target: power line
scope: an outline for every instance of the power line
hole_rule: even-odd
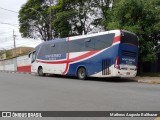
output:
[[[0,9],[7,11],[14,13],[17,13],[18,15],[18,12],[11,10],[4,8],[0,7]]]
[[[27,40],[23,41],[23,39],[16,39],[17,42],[19,41],[20,43],[17,43],[16,45],[36,44],[36,43],[41,43],[43,41],[35,40],[35,41],[27,41]],[[5,40],[5,41],[11,41],[11,39]],[[8,38],[12,38],[12,36],[11,37],[8,37]],[[10,46],[10,45],[6,45],[6,46]],[[24,42],[22,43],[22,42]],[[7,38],[6,38],[7,39]],[[21,41],[22,40],[22,41]]]
[[[0,24],[4,24],[9,25],[16,27],[19,27],[18,24],[14,24],[10,23],[0,22]]]
[[[0,32],[0,35],[3,34],[8,34],[14,31],[7,31],[5,32]],[[17,31],[17,30],[16,29],[16,31]],[[0,37],[1,37],[2,36],[0,36]]]
[[[21,44],[23,43],[19,44],[17,44],[15,45],[19,47],[22,46],[29,45],[33,45],[33,43],[25,43]],[[9,45],[5,45],[4,47],[8,48],[12,47],[13,49],[13,45],[11,44]],[[41,44],[39,43],[34,43],[35,44]]]
[[[8,36],[4,37],[6,36],[0,37],[0,41],[2,39],[8,39],[14,37],[10,35],[11,36]]]
[[[24,41],[20,39],[16,39],[16,42],[20,42],[15,45],[21,45],[30,44],[39,43],[42,42],[38,40],[36,41],[28,41],[26,40]],[[6,42],[10,42],[12,40],[8,38],[12,38],[14,36],[10,36],[12,37],[5,38],[5,41],[1,40],[0,41],[4,43]],[[23,42],[23,43],[22,44],[22,42]]]
[[[29,43],[25,44],[16,44],[17,47],[21,47],[25,46],[29,47],[33,45],[33,43]],[[6,49],[14,48],[13,45],[8,45],[6,46],[2,47]],[[39,44],[41,43],[37,43],[37,45]],[[2,49],[1,47],[0,49]]]

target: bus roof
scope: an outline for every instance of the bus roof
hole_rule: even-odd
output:
[[[89,34],[85,35],[81,35],[77,36],[69,37],[69,40],[74,40],[86,38],[97,36],[103,35],[111,33],[115,33],[115,36],[119,36],[121,31],[119,30],[110,30],[112,31],[107,31],[96,33]]]
[[[74,36],[66,38],[56,38],[52,40],[48,41],[42,43],[37,46],[38,47],[44,44],[49,44],[54,42],[55,43],[63,41],[67,39],[69,39],[69,41],[80,39],[92,37],[97,36],[108,34],[113,33],[115,33],[115,37],[118,36],[120,36],[121,32],[125,32],[136,35],[136,34],[133,33],[125,30],[109,30],[111,31],[107,31],[95,33],[84,35]]]

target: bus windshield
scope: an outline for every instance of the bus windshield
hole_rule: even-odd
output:
[[[138,46],[138,38],[135,34],[127,32],[122,32],[121,39],[121,43],[134,45],[137,46]]]

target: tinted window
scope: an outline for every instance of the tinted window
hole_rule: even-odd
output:
[[[97,36],[93,38],[95,43],[95,49],[98,50],[104,49],[111,46],[112,45],[115,34],[113,33],[111,34],[104,35],[98,36]]]
[[[78,39],[80,40],[74,40],[69,42],[69,52],[80,52],[81,51],[84,44],[84,40],[82,39]]]
[[[131,33],[125,32],[123,32],[121,38],[121,43],[131,44],[134,45],[138,46],[138,37],[135,35]]]
[[[35,50],[32,54],[31,63],[35,62],[36,58],[36,52]]]
[[[82,51],[91,51],[96,49],[95,46],[95,40],[91,38],[88,38],[84,39],[84,47],[83,45]]]
[[[39,51],[40,47],[41,49],[42,44],[38,45],[35,49],[35,55],[37,58],[37,55]]]
[[[97,50],[101,50],[111,46],[112,45],[115,34],[114,33],[112,34],[102,35],[88,38],[80,39],[72,41],[69,42],[69,52],[75,52],[86,51]]]
[[[44,58],[45,55],[58,54],[62,54],[67,53],[67,42],[65,41],[63,42],[55,42],[57,43],[52,42],[44,43],[44,44],[40,46],[40,49],[38,54],[38,58]]]
[[[65,40],[64,42],[54,43],[56,44],[52,43],[54,44],[50,44],[50,50],[49,54],[58,54],[56,53],[61,54],[67,53],[67,43]]]

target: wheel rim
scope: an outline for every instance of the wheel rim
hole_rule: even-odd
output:
[[[38,72],[40,76],[43,76],[43,69],[41,68],[39,68]]]
[[[78,72],[78,77],[81,79],[85,79],[86,77],[86,73],[84,68],[80,68]]]

